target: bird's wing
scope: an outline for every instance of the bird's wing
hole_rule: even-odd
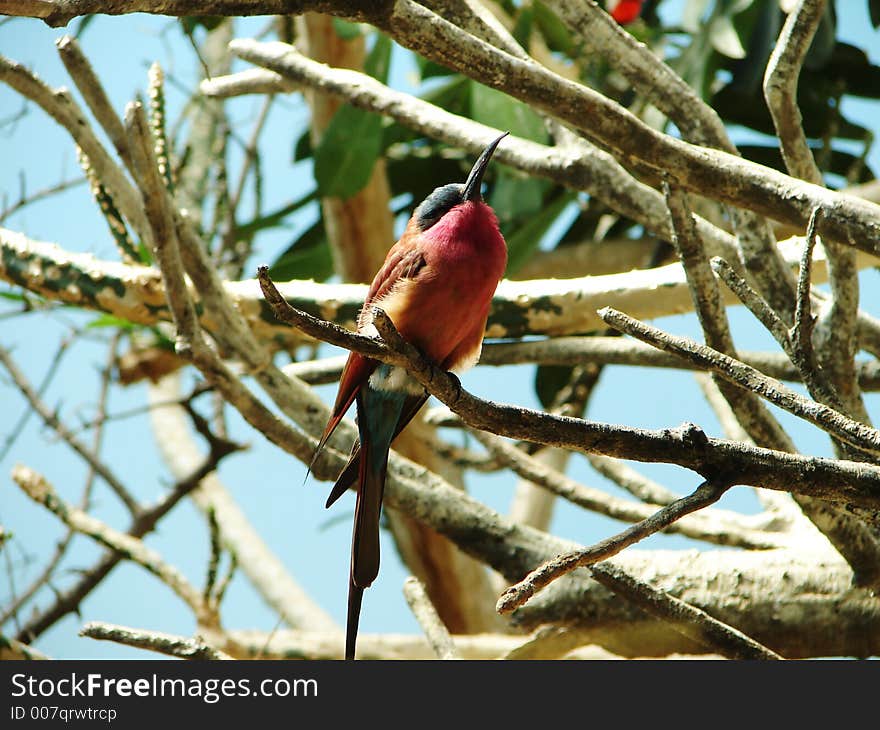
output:
[[[424,253],[419,245],[413,242],[413,237],[405,235],[389,252],[382,267],[373,279],[364,304],[361,315],[361,321],[367,315],[372,304],[376,304],[390,294],[393,289],[405,280],[414,280],[426,264]]]
[[[403,281],[415,279],[426,263],[423,253],[418,246],[412,244],[412,240],[404,236],[389,252],[383,265],[374,278],[366,297],[359,321],[359,331],[361,323],[369,320],[369,308],[374,303],[378,303],[391,292],[394,287]],[[313,463],[353,402],[359,390],[378,366],[378,362],[351,351],[342,373],[335,402],[329,419],[315,452]]]

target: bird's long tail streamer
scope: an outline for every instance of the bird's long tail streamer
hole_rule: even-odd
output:
[[[358,425],[360,436],[360,457],[358,487],[352,543],[348,614],[346,636],[346,659],[354,659],[356,641],[363,590],[371,584],[378,574],[380,553],[379,548],[379,523],[390,444],[397,431],[397,426],[406,397],[406,393],[378,390],[368,385],[362,388],[357,398]]]

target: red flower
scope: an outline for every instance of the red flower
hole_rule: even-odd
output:
[[[636,20],[640,15],[644,0],[613,0],[609,0],[608,5],[608,12],[619,24],[624,25],[628,24]]]

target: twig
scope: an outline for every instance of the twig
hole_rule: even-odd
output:
[[[64,180],[54,185],[42,189],[28,195],[20,197],[16,203],[4,207],[0,212],[0,224],[15,213],[27,206],[31,204],[86,183],[87,179],[84,176],[69,180]]]
[[[718,286],[709,264],[708,258],[695,228],[686,195],[681,190],[664,182],[664,192],[674,232],[673,240],[686,274],[691,293],[707,346],[731,357],[737,356]],[[728,382],[719,382],[719,389],[730,404],[737,419],[758,445],[791,452],[795,451],[793,443],[777,421],[754,393],[748,390],[737,388]]]
[[[388,346],[374,339],[355,334],[294,309],[283,298],[269,278],[267,267],[261,267],[258,276],[266,298],[278,318],[319,339],[388,363],[402,366],[433,395],[459,415],[470,426],[508,437],[622,458],[676,463],[711,477],[718,473],[738,473],[738,484],[750,484],[836,499],[860,500],[867,506],[874,504],[873,485],[863,492],[854,486],[880,478],[880,471],[863,464],[803,456],[709,438],[693,424],[660,432],[626,428],[554,415],[523,408],[501,405],[476,398],[462,389],[459,381],[423,358],[397,335],[393,325],[381,309],[374,308],[375,325]]]
[[[587,337],[558,337],[518,342],[484,342],[479,365],[488,366],[529,363],[560,365],[575,365],[587,362],[599,365],[623,365],[690,370],[696,369],[691,362],[675,354],[662,351],[640,342],[618,337],[591,336]],[[774,352],[738,350],[739,359],[768,376],[781,380],[800,382],[802,377],[787,355]],[[874,359],[857,362],[856,368],[860,386],[865,390],[877,390],[880,386],[880,365]],[[735,289],[735,281],[746,283],[724,260],[716,258],[712,262],[712,266],[730,288],[742,297],[746,293]],[[341,373],[341,366],[327,362],[327,370],[313,376],[317,383],[329,382],[336,366]],[[765,301],[749,286],[747,291],[761,302],[768,313],[772,313]],[[776,317],[782,335],[788,331],[785,325]],[[754,314],[756,301],[747,300],[746,304]],[[728,272],[736,277],[736,281],[727,278]]]
[[[52,556],[42,571],[31,583],[29,587],[20,593],[0,617],[0,627],[12,616],[15,616],[22,606],[41,588],[50,582],[52,575],[66,553],[75,531],[69,528],[67,532],[57,545]],[[101,375],[101,383],[96,407],[97,413],[95,421],[96,426],[90,451],[96,455],[100,454],[106,420],[106,409],[118,344],[121,336],[118,332],[112,337],[108,350],[107,361]],[[95,469],[89,467],[86,481],[80,501],[80,509],[87,511],[90,504],[92,491],[96,475]],[[66,339],[63,344],[67,343],[71,341]]]
[[[816,362],[812,344],[812,335],[816,317],[812,315],[810,303],[810,289],[813,251],[816,243],[816,223],[821,215],[821,208],[816,208],[811,216],[807,231],[806,243],[803,249],[797,286],[794,323],[789,334],[793,346],[803,354],[807,362]]]
[[[98,621],[90,621],[81,628],[78,635],[98,640],[110,641],[167,655],[192,660],[232,660],[233,658],[224,652],[210,645],[199,636],[191,638],[178,636],[155,631],[142,630]]]
[[[599,312],[604,321],[615,328],[660,348],[670,350],[691,358],[693,362],[731,382],[758,394],[783,409],[814,424],[823,430],[858,448],[875,454],[880,453],[880,432],[854,420],[834,409],[806,398],[780,382],[768,377],[739,361],[686,338],[671,335],[610,308],[605,308]]]
[[[198,490],[192,492],[192,500],[203,513],[212,509],[217,518],[223,545],[233,557],[235,564],[270,608],[291,627],[323,631],[338,630],[338,625],[307,593],[291,576],[285,565],[274,553],[237,504],[216,473],[204,475]],[[149,388],[149,397],[152,408],[150,413],[152,429],[157,436],[157,447],[170,472],[177,478],[181,478],[193,471],[203,458],[194,441],[184,409],[166,405],[178,394],[180,375],[175,373]]]
[[[429,643],[439,659],[448,660],[458,658],[455,646],[449,633],[436,611],[429,598],[422,583],[415,576],[410,576],[404,581],[403,590],[407,603],[424,631]]]
[[[283,630],[268,636],[266,632],[252,631],[228,631],[223,649],[237,659],[311,659],[322,660],[339,659],[343,656],[344,638],[342,633]],[[434,660],[437,655],[424,634],[362,633],[358,639],[358,656],[363,659]],[[496,633],[483,633],[470,635],[453,635],[452,640],[457,654],[463,659],[497,660],[525,642],[524,636]]]
[[[135,190],[120,168],[113,160],[98,140],[86,119],[68,91],[64,89],[52,89],[21,65],[0,56],[0,80],[8,84],[22,95],[38,104],[47,114],[68,131],[89,160],[102,184],[108,189],[123,215],[131,224],[144,242],[149,242],[150,233],[143,210]]]
[[[120,157],[127,167],[131,168],[131,160],[124,128],[119,116],[115,111],[99,79],[75,38],[66,35],[56,40],[56,47],[68,73],[73,80],[95,118],[107,134]]]
[[[434,452],[457,467],[471,470],[482,473],[489,473],[496,472],[504,468],[499,460],[490,455],[455,446],[450,443],[436,437],[431,439],[430,446]],[[432,421],[426,413],[425,422],[430,425],[434,426],[441,425]]]
[[[38,398],[42,398],[53,379],[65,355],[75,340],[81,334],[77,331],[73,331],[69,336],[62,339],[43,377],[34,392]],[[14,426],[6,436],[0,451],[0,461],[4,460],[33,413],[35,409],[25,409]],[[70,432],[76,434],[75,430]]]
[[[818,185],[822,185],[822,177],[817,167],[803,131],[801,115],[797,103],[797,88],[800,71],[825,10],[826,0],[800,0],[794,10],[789,13],[767,65],[763,81],[763,92],[780,141],[782,154],[787,168],[793,176]]]
[[[638,503],[618,498],[603,491],[583,485],[529,456],[496,436],[480,431],[473,431],[472,435],[506,466],[523,478],[540,486],[582,508],[626,522],[637,522],[647,519],[657,511],[658,505]],[[771,549],[785,546],[788,542],[775,535],[736,523],[734,515],[714,515],[708,510],[690,518],[686,517],[669,525],[664,532],[681,534],[690,538],[718,544],[737,546],[749,549]]]
[[[129,104],[126,115],[126,127],[133,142],[132,152],[143,194],[148,217],[156,233],[155,256],[162,274],[167,299],[177,330],[176,347],[178,353],[192,360],[203,374],[248,421],[274,443],[303,461],[309,461],[314,448],[307,437],[276,418],[229,370],[205,341],[186,285],[179,241],[187,241],[183,249],[192,254],[199,243],[192,241],[194,234],[181,215],[176,216],[180,225],[175,226],[175,217],[152,151],[147,123],[140,104]],[[219,296],[212,283],[215,278],[195,255],[187,260],[200,265],[190,270],[204,275],[202,295],[208,299]],[[243,348],[239,352],[255,370],[266,367],[268,356],[263,348],[254,347],[250,352]],[[230,316],[224,323],[247,340],[244,324]],[[216,306],[215,312],[228,312],[223,306]]]
[[[150,66],[148,73],[149,117],[149,124],[154,144],[156,161],[166,189],[169,193],[173,195],[174,185],[172,174],[172,169],[165,127],[165,118],[164,73],[157,61]]]
[[[858,289],[859,283],[851,249],[830,240],[824,244],[828,256],[832,298],[825,328],[826,342],[817,359],[813,354],[811,341],[812,321],[806,322],[801,317],[809,317],[809,294],[802,291],[802,280],[799,280],[797,300],[800,318],[796,318],[796,338],[806,358],[814,365],[819,361],[826,371],[821,377],[816,365],[817,375],[825,387],[823,395],[834,398],[825,402],[864,422],[869,422],[868,414],[860,395],[854,368],[854,361],[857,350]],[[807,142],[797,101],[797,91],[800,72],[816,32],[826,12],[826,0],[801,0],[788,16],[769,60],[764,78],[764,94],[780,142],[783,159],[790,174],[816,185],[823,185],[823,176]],[[817,204],[808,224],[808,246],[812,247],[816,238],[817,212],[822,209]],[[802,264],[802,273],[809,268],[807,258]],[[805,284],[809,289],[809,272]]]
[[[298,86],[275,72],[259,68],[253,68],[227,75],[208,77],[201,81],[199,87],[200,92],[205,96],[216,99],[223,99],[251,94],[262,94],[291,93],[298,90]]]
[[[78,582],[68,589],[57,593],[53,604],[30,618],[27,623],[19,632],[17,638],[22,641],[31,641],[69,613],[77,611],[81,602],[110,572],[122,559],[122,554],[111,551],[103,556],[92,566],[84,571]],[[168,494],[152,506],[145,507],[129,527],[128,535],[136,539],[144,536],[185,497],[196,488],[204,477],[214,471],[220,460],[240,447],[230,442],[214,437],[209,442],[210,454],[189,473],[178,480]]]
[[[13,468],[12,478],[25,493],[35,501],[48,509],[68,526],[140,565],[161,580],[191,608],[199,622],[208,625],[215,625],[218,619],[215,612],[205,604],[199,591],[191,585],[178,569],[164,561],[158,553],[144,544],[141,540],[120,532],[63,501],[44,477],[30,468],[19,465]]]
[[[0,634],[0,661],[15,660],[49,660],[50,657],[24,643]]]
[[[207,513],[210,541],[210,553],[205,584],[203,591],[203,599],[206,604],[212,603],[212,595],[216,581],[217,573],[222,551],[222,547],[220,541],[220,533],[215,512],[213,509],[209,509]]]
[[[181,356],[188,357],[196,338],[197,318],[182,277],[169,276],[167,272],[172,267],[182,271],[177,235],[164,181],[156,158],[148,122],[141,103],[134,102],[127,105],[125,115],[125,127],[130,143],[132,162],[138,181],[144,208],[152,231],[155,244],[153,251],[162,273],[165,290],[174,319],[177,331],[176,350]]]
[[[691,605],[632,576],[613,564],[604,562],[590,566],[591,574],[595,580],[619,595],[633,602],[650,613],[668,621],[670,626],[680,633],[732,659],[783,659],[780,655],[757,642],[736,629],[714,618],[704,611]]]
[[[89,465],[107,484],[127,508],[130,514],[136,518],[142,508],[130,492],[107,466],[89,449],[77,439],[61,421],[55,413],[51,411],[33,390],[27,380],[5,348],[0,347],[0,361],[9,373],[18,388],[44,422],[49,427]]]
[[[765,508],[763,515],[758,516],[759,526],[783,532],[790,532],[795,523],[801,524],[809,521],[788,493],[754,487],[758,499]],[[719,391],[716,383],[708,373],[703,372],[693,375],[707,403],[715,414],[727,439],[749,443],[750,438],[732,412],[729,405]]]
[[[496,608],[500,613],[509,613],[522,605],[538,591],[553,581],[579,567],[587,566],[613,556],[629,546],[663,529],[682,517],[718,501],[730,487],[730,483],[720,479],[715,481],[705,481],[692,493],[661,509],[648,518],[611,537],[605,539],[588,548],[580,549],[554,558],[532,572],[521,581],[507,589],[499,598]]]
[[[597,472],[634,496],[643,502],[659,505],[665,505],[673,502],[681,496],[663,486],[646,477],[619,460],[594,454],[586,454],[587,459],[591,465]]]

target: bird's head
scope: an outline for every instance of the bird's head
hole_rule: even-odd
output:
[[[482,202],[481,187],[483,177],[493,153],[502,139],[510,133],[505,132],[492,141],[483,151],[471,170],[464,184],[451,183],[437,188],[414,210],[413,220],[421,232],[426,231],[436,224],[448,213],[458,206],[473,202]]]

